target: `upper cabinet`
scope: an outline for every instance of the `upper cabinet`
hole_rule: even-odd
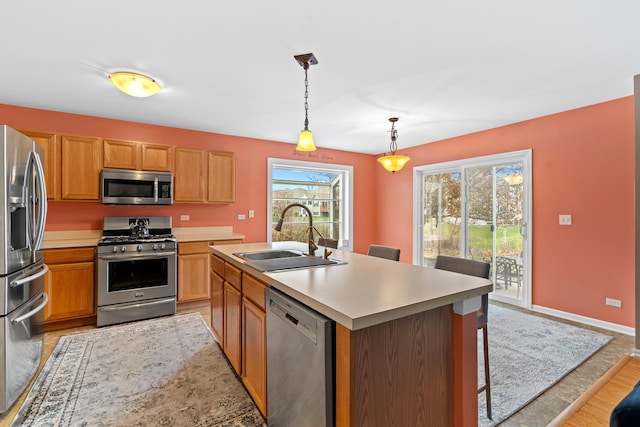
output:
[[[175,147],[174,152],[174,202],[221,203],[235,203],[235,153],[220,151],[212,151]]]
[[[206,151],[195,149],[175,147],[174,178],[174,202],[204,202],[205,198],[207,166],[207,156]]]
[[[61,173],[61,198],[64,200],[86,200],[95,201],[99,200],[99,174],[103,164],[102,157],[102,142],[101,138],[78,136],[70,136],[62,135],[60,139]]]
[[[174,201],[180,203],[235,203],[235,154],[231,152],[189,148],[143,142],[111,139],[104,139],[97,137],[62,135],[51,133],[28,131],[20,131],[30,137],[44,149],[43,163],[47,188],[47,196],[48,200],[83,201],[99,201],[100,183],[100,172],[102,168],[150,171],[174,172]]]
[[[108,168],[152,171],[161,171],[170,172],[172,164],[172,149],[171,145],[155,144],[142,142],[105,139],[103,145],[104,167]]]
[[[230,152],[214,151],[208,152],[208,184],[207,201],[214,203],[231,203],[235,202],[235,154]]]
[[[57,147],[59,143],[59,138],[54,134],[41,132],[19,131],[34,140],[44,151],[43,165],[45,177],[45,181],[47,188],[47,198],[51,200],[60,199],[60,194],[59,169],[60,165],[58,154],[59,150]]]

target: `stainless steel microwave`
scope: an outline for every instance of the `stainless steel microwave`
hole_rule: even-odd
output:
[[[115,169],[102,169],[100,176],[100,196],[102,204],[121,205],[169,205],[173,203],[173,174],[166,172],[156,172],[138,171]]]

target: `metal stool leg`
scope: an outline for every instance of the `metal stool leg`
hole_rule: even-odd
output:
[[[484,366],[485,384],[478,389],[478,393],[485,391],[486,397],[487,417],[492,420],[491,399],[491,394],[490,377],[489,364],[488,335],[487,326],[486,324],[481,327],[483,335],[484,358]]]

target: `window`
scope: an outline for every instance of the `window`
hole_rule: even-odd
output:
[[[352,250],[352,180],[353,168],[349,166],[291,160],[275,159],[269,158],[268,163],[268,209],[267,241],[295,241],[306,242],[308,237],[309,213],[311,212],[313,225],[324,238],[338,239],[340,248]],[[284,220],[284,225],[280,233],[273,230],[285,208],[292,203],[298,203],[308,208],[296,207],[287,210]],[[316,231],[316,242],[319,237]]]

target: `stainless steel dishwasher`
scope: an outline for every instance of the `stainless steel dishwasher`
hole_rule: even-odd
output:
[[[273,427],[306,427],[333,426],[335,422],[334,407],[334,376],[334,339],[335,323],[289,296],[273,288],[266,288],[267,315],[267,380],[268,426]]]

